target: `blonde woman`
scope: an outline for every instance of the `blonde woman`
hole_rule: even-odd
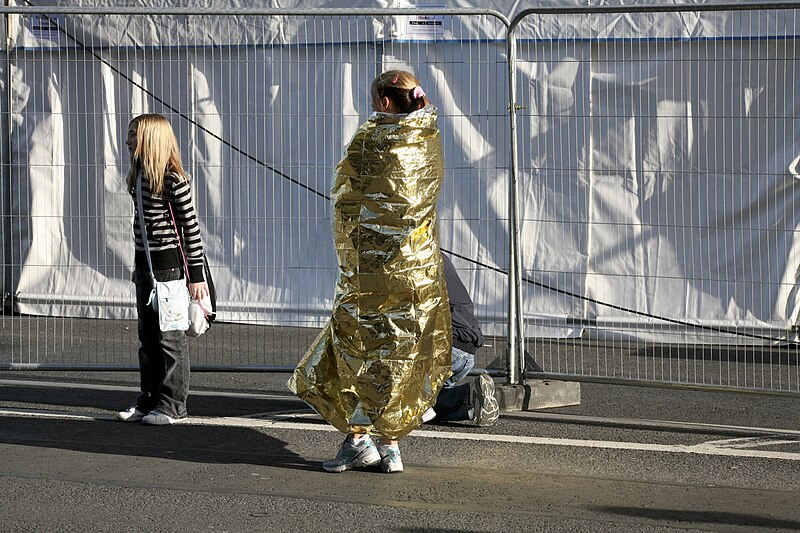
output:
[[[148,303],[152,287],[136,196],[137,180],[141,180],[141,187],[145,235],[149,246],[154,277],[160,282],[184,278],[184,254],[189,278],[188,283],[190,295],[198,301],[208,294],[208,287],[204,277],[203,246],[192,198],[189,178],[183,168],[176,137],[168,120],[159,114],[145,114],[136,117],[129,124],[127,140],[131,163],[127,178],[127,189],[134,199],[135,213],[134,219],[136,303],[138,316],[140,382],[141,392],[132,407],[117,414],[118,420],[156,425],[174,424],[186,418],[190,368],[187,351],[188,343],[184,331],[160,331],[158,315]]]

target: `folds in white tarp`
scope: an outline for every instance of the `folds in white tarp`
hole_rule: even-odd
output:
[[[525,299],[530,335],[576,336],[583,333],[581,326],[557,327],[565,322],[618,326],[608,329],[651,340],[720,341],[719,329],[756,332],[756,336],[775,336],[775,330],[789,330],[797,320],[796,272],[800,250],[798,238],[800,187],[788,166],[798,152],[797,137],[800,104],[794,96],[797,88],[795,40],[752,40],[717,43],[685,41],[637,44],[623,42],[544,44],[520,55],[520,83],[529,92],[531,112],[520,137],[529,141],[521,178],[523,266],[540,285],[533,286]],[[684,324],[701,324],[706,330],[689,329]]]
[[[123,141],[129,117],[144,112],[164,112],[174,124],[193,183],[204,236],[220,294],[222,320],[309,326],[322,325],[331,306],[335,264],[330,237],[329,180],[342,148],[369,111],[367,86],[378,69],[409,65],[440,109],[447,177],[440,204],[442,246],[471,260],[455,260],[490,333],[501,332],[506,317],[508,278],[485,265],[507,269],[508,170],[510,166],[504,28],[469,17],[446,19],[443,37],[421,47],[387,46],[402,37],[394,17],[358,17],[347,19],[168,16],[164,17],[66,16],[53,32],[20,16],[12,29],[7,91],[11,105],[8,193],[10,224],[3,227],[19,310],[26,313],[99,317],[132,317],[132,203],[123,186],[128,161]],[[518,115],[522,252],[527,335],[580,336],[586,324],[629,324],[638,337],[662,316],[681,322],[757,330],[789,328],[797,320],[797,181],[787,168],[797,153],[795,12],[729,12],[688,14],[531,16],[520,25],[517,71],[519,103],[528,107]],[[480,5],[511,16],[525,5],[490,2]],[[381,7],[379,2],[322,2],[317,7]],[[649,339],[677,340],[655,328]],[[260,2],[231,2],[231,6],[254,7]],[[679,340],[705,340],[698,332]],[[477,7],[460,1],[445,7]],[[300,2],[280,7],[311,7]]]

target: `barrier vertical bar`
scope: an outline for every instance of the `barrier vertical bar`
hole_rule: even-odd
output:
[[[507,384],[512,385],[521,384],[524,374],[524,353],[521,296],[521,262],[518,244],[519,236],[518,181],[516,119],[517,106],[516,101],[516,42],[513,36],[514,25],[508,31],[506,40],[507,46],[509,77],[509,119],[511,158],[508,205],[509,219],[508,225],[509,231],[509,271],[508,294],[509,304],[507,343]]]
[[[12,311],[11,291],[13,286],[11,259],[12,255],[11,232],[11,189],[11,158],[12,96],[11,92],[12,82],[10,51],[11,47],[11,20],[13,15],[8,14],[3,16],[3,24],[5,33],[2,45],[3,60],[5,64],[5,98],[2,104],[6,107],[2,111],[6,119],[3,129],[4,139],[0,153],[0,165],[5,166],[4,180],[0,185],[0,222],[2,226],[0,232],[4,237],[1,252],[3,260],[2,277],[2,291],[0,291],[0,313],[4,314],[7,306]]]

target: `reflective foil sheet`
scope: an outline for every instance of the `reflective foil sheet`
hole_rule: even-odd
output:
[[[451,374],[451,321],[439,244],[435,209],[443,178],[443,162],[435,107],[431,106],[407,115],[374,114],[356,133],[336,171],[333,189],[333,235],[339,270],[332,317],[299,364],[288,384],[290,389],[342,432],[368,433],[391,439],[401,438],[419,425],[422,414],[432,405],[444,380]]]

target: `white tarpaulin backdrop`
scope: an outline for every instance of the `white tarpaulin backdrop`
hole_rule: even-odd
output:
[[[11,28],[10,72],[4,72],[11,104],[9,202],[8,251],[18,309],[24,313],[113,318],[132,317],[132,202],[123,185],[128,162],[123,138],[131,115],[160,111],[172,119],[191,175],[210,262],[214,265],[223,320],[317,326],[327,319],[333,293],[334,265],[327,194],[333,169],[351,135],[368,114],[367,86],[377,70],[409,64],[440,111],[448,180],[440,204],[442,246],[473,261],[456,261],[489,332],[502,332],[507,303],[507,277],[483,265],[507,269],[508,178],[510,163],[504,30],[477,17],[447,17],[443,38],[416,48],[401,45],[376,51],[370,44],[405,39],[396,17],[354,17],[329,24],[311,18],[67,16],[50,32],[20,16]],[[600,323],[658,323],[658,317],[727,327],[788,329],[797,319],[798,187],[788,165],[799,151],[794,11],[624,15],[529,16],[519,28],[518,101],[528,107],[518,115],[522,272],[537,284],[525,283],[524,303],[529,335],[576,336],[584,330],[558,324],[563,318],[590,319]],[[385,7],[374,2],[314,3],[315,7]],[[510,16],[528,5],[481,2]],[[446,7],[473,7],[464,2],[448,2]],[[306,1],[280,7],[312,7]],[[575,1],[547,5],[584,5]]]

